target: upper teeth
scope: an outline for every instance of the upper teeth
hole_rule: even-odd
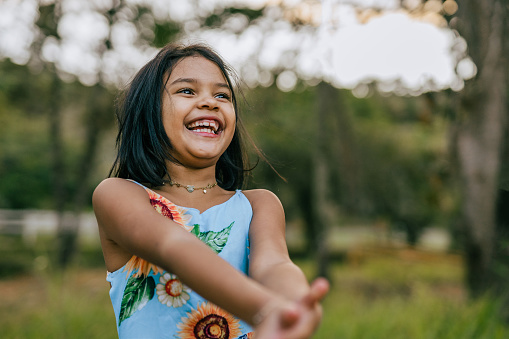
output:
[[[187,126],[190,129],[198,127],[207,127],[202,129],[197,129],[197,131],[205,131],[212,130],[213,132],[217,132],[219,125],[217,121],[211,120],[201,120],[193,122]]]

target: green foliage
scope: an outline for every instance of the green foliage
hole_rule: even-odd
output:
[[[234,15],[241,15],[245,17],[249,22],[255,20],[263,15],[263,9],[256,10],[247,8],[243,8],[227,7],[229,8],[224,8],[218,13],[214,13],[204,19],[203,26],[210,27],[210,28],[221,27],[226,20]]]
[[[32,108],[30,88],[27,87],[30,74],[27,69],[4,61],[0,66],[0,116],[0,179],[0,208],[31,208],[48,206],[50,202],[50,170],[47,155],[48,139],[44,129],[45,121],[36,111],[26,108]]]
[[[153,30],[154,34],[153,45],[156,47],[160,48],[164,46],[170,42],[175,39],[175,37],[181,32],[181,28],[178,24],[174,22],[170,22],[158,23],[156,22]]]
[[[307,89],[297,93],[284,93],[279,91],[274,87],[270,88],[258,88],[249,92],[247,98],[250,105],[242,113],[247,129],[257,145],[263,152],[271,164],[285,180],[281,179],[265,162],[259,161],[257,168],[253,171],[252,187],[266,188],[276,192],[285,205],[286,214],[294,218],[302,217],[303,208],[309,208],[310,186],[312,167],[313,147],[315,140],[314,102],[312,89]],[[253,159],[258,157],[253,153]]]
[[[53,75],[47,70],[35,73],[25,66],[19,66],[4,60],[0,65],[0,175],[0,208],[20,209],[25,208],[54,208],[52,181],[56,175],[64,184],[67,190],[73,194],[80,179],[72,175],[76,173],[83,153],[85,138],[84,126],[89,123],[86,119],[88,110],[94,109],[93,118],[102,128],[112,128],[114,113],[113,107],[114,99],[113,93],[104,88],[86,87],[78,83],[68,84],[57,78],[60,90],[58,100],[64,111],[62,116],[64,165],[71,175],[53,174],[53,153],[49,130],[48,115],[55,113],[54,101],[50,100],[54,90]],[[66,202],[71,206],[72,202],[70,199]],[[93,188],[94,182],[89,189],[90,193]]]
[[[455,196],[448,178],[446,143],[447,124],[440,116],[423,119],[427,110],[426,101],[421,98],[381,97],[376,95],[362,99],[355,98],[348,91],[336,90],[342,104],[336,108],[346,110],[340,113],[348,117],[353,133],[351,148],[355,150],[353,161],[357,164],[357,168],[345,168],[345,164],[338,163],[337,156],[332,152],[330,160],[334,180],[330,182],[333,195],[343,214],[374,219],[381,218],[409,233],[409,242],[415,242],[421,229],[431,224],[446,225],[450,216],[455,210]],[[252,89],[248,94],[248,101],[253,105],[242,115],[248,130],[280,174],[288,180],[286,184],[262,161],[254,173],[253,187],[266,187],[276,192],[283,201],[289,220],[302,218],[303,212],[311,206],[311,188],[313,172],[313,158],[317,136],[316,105],[315,88],[302,87],[291,93],[282,93],[273,87]],[[357,178],[355,193],[360,197],[354,203],[344,188],[348,183],[343,175],[345,170],[356,171],[349,176]],[[331,145],[332,150],[338,145]]]
[[[419,120],[420,110],[427,108],[419,106],[419,98],[393,98],[384,98],[383,102],[375,99],[371,101],[383,109],[371,109],[370,117],[365,115],[356,121],[356,128],[363,172],[365,212],[369,215],[387,218],[399,227],[406,229],[410,242],[415,242],[421,228],[434,223],[444,224],[455,209],[452,187],[448,179],[447,138],[446,123],[439,117],[434,117],[434,121],[428,123]],[[398,103],[404,113],[400,113],[395,108]]]
[[[36,24],[41,30],[45,36],[53,36],[59,39],[58,28],[58,21],[56,15],[55,8],[55,4],[49,4],[44,6],[39,6],[39,18]]]

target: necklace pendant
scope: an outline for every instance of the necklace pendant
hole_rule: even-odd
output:
[[[186,188],[189,193],[192,193],[194,190],[195,189],[193,185],[187,185]]]
[[[207,192],[207,190],[205,189],[203,189],[203,193],[206,194]]]

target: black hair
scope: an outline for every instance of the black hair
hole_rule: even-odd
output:
[[[223,74],[232,93],[232,102],[234,107],[236,119],[236,127],[231,143],[219,159],[216,165],[216,179],[219,186],[227,190],[241,189],[246,181],[246,176],[249,171],[247,154],[243,141],[244,129],[239,116],[237,99],[235,93],[237,89],[237,81],[233,84],[232,79],[237,80],[235,72],[213,49],[203,44],[182,45],[178,44],[169,44],[160,50],[158,54],[143,67],[134,77],[127,88],[119,98],[117,109],[117,116],[119,128],[116,140],[117,156],[110,171],[109,176],[131,179],[155,187],[163,185],[163,180],[170,180],[166,167],[166,161],[179,162],[169,154],[173,148],[164,128],[161,115],[162,95],[166,80],[177,63],[185,57],[196,56],[204,57],[217,65]]]

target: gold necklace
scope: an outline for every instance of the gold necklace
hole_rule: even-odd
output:
[[[196,187],[193,185],[183,185],[172,180],[164,180],[163,182],[164,184],[168,183],[171,186],[182,187],[184,188],[190,193],[194,192],[196,190],[202,190],[205,195],[207,193],[207,189],[210,189],[216,186],[217,184],[217,182],[213,183],[214,184],[209,184],[203,187]]]

